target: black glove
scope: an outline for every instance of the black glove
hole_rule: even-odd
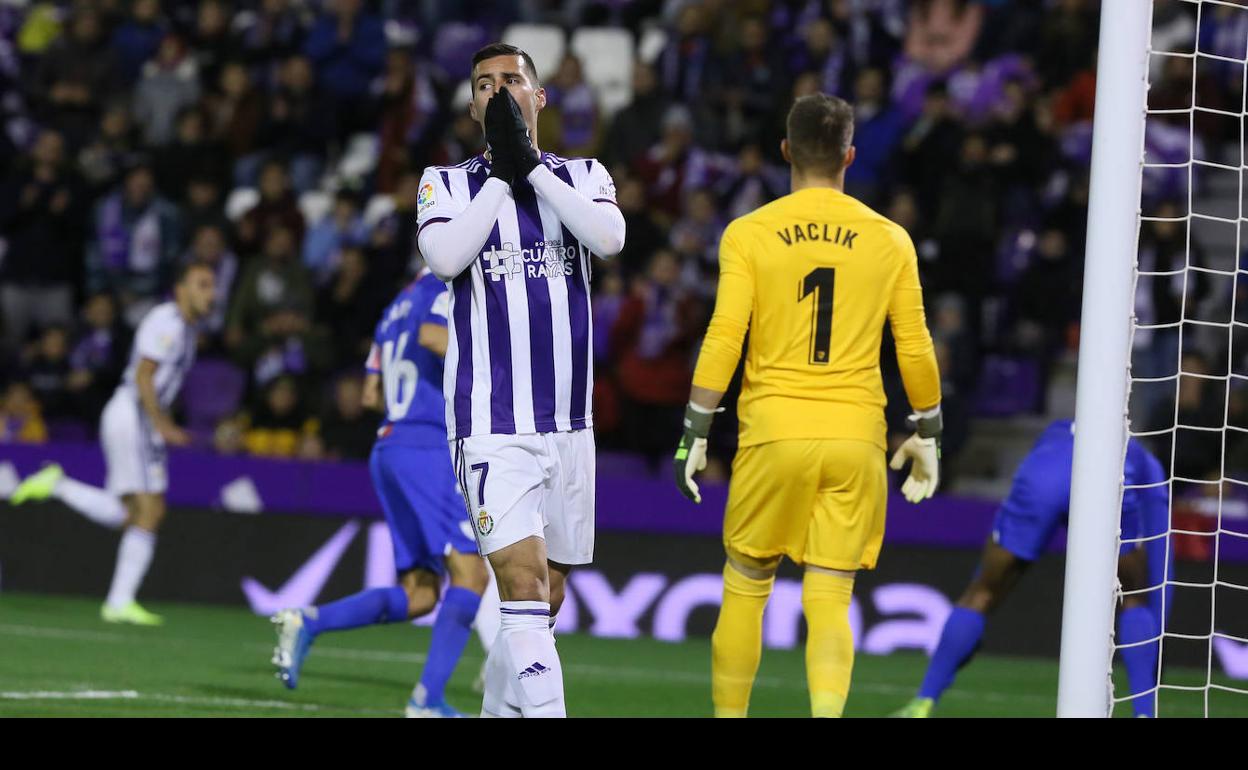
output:
[[[484,124],[491,157],[491,176],[501,179],[510,185],[518,178],[526,177],[541,162],[533,146],[519,106],[507,89],[503,89],[490,99],[486,109]]]
[[[677,487],[685,497],[696,503],[701,503],[700,489],[692,477],[696,473],[706,468],[707,438],[715,413],[696,410],[691,405],[686,408],[682,436],[673,460],[673,468]]]

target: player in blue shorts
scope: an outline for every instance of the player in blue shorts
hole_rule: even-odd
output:
[[[408,717],[463,717],[444,700],[443,691],[462,653],[488,581],[484,560],[480,558],[446,445],[445,401],[442,393],[443,359],[448,345],[447,310],[449,301],[446,286],[426,269],[387,308],[377,327],[368,362],[364,399],[366,406],[384,409],[386,415],[370,457],[370,472],[391,532],[399,585],[387,588],[373,588],[318,607],[283,610],[273,617],[280,639],[273,658],[280,679],[291,689],[297,686],[301,668],[314,640],[322,633],[382,623],[405,622],[431,612],[437,606],[444,576],[450,576],[433,629],[430,649],[422,674],[407,706]]]
[[[1058,526],[1066,523],[1069,511],[1074,440],[1071,420],[1056,420],[1044,431],[1016,472],[1009,494],[996,515],[992,535],[986,543],[978,569],[947,620],[921,686],[915,698],[894,715],[905,717],[927,717],[958,671],[971,660],[981,642],[987,614],[999,606],[1029,566],[1046,550]],[[1121,540],[1154,536],[1168,530],[1169,496],[1167,477],[1160,462],[1137,441],[1129,441],[1124,472],[1126,486],[1157,484],[1149,488],[1124,490],[1121,523]],[[1118,621],[1117,643],[1125,646],[1119,649],[1127,671],[1131,693],[1144,693],[1154,689],[1158,668],[1158,644],[1138,644],[1160,636],[1161,590],[1123,596]],[[1124,542],[1120,552],[1118,574],[1124,592],[1162,584],[1167,551],[1164,537],[1141,543]],[[1136,716],[1154,717],[1154,699],[1150,693],[1132,700]]]

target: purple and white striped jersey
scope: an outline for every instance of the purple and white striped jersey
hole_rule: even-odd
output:
[[[449,439],[492,434],[525,434],[577,430],[592,427],[593,370],[590,286],[591,255],[527,181],[519,178],[506,199],[479,257],[450,283],[449,346],[445,361],[444,388]],[[425,168],[418,195],[418,231],[437,222],[447,222],[462,212],[489,177],[489,161],[479,155],[456,166]],[[595,159],[568,159],[544,152],[541,161],[561,180],[591,200],[615,203],[615,186],[607,170]]]

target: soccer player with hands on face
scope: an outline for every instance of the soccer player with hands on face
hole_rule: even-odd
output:
[[[790,111],[782,151],[791,166],[792,193],[729,223],[720,243],[720,275],[715,310],[699,357],[674,466],[677,486],[693,502],[702,499],[693,475],[706,465],[706,440],[716,411],[738,364],[747,328],[750,334],[739,407],[740,431],[724,523],[725,564],[723,602],[712,640],[712,695],[716,716],[744,717],[761,654],[762,616],[782,556],[805,567],[802,599],[809,630],[806,655],[812,714],[820,718],[841,716],[848,693],[854,653],[849,611],[856,570],[874,568],[883,538],[887,495],[885,400],[879,365],[884,323],[890,323],[916,431],[894,454],[892,468],[911,467],[902,491],[912,504],[931,497],[939,484],[940,380],[933,345],[926,324],[914,245],[905,230],[843,192],[845,169],[854,161],[852,108],[838,97],[816,94],[798,99]]]
[[[596,159],[566,159],[537,149],[537,116],[547,99],[530,56],[514,46],[493,43],[473,55],[471,117],[483,127],[489,150],[456,166],[426,168],[418,192],[418,246],[431,271],[449,286],[448,343],[444,379],[447,431],[455,471],[481,553],[487,557],[496,575],[500,598],[500,631],[486,662],[483,717],[552,717],[565,715],[562,671],[553,636],[554,619],[562,602],[567,574],[573,566],[593,561],[595,454],[592,426],[592,330],[588,291],[592,256],[610,258],[623,249],[625,226],[610,175]]]

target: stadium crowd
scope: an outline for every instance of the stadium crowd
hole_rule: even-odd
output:
[[[965,442],[970,416],[1041,412],[1050,370],[1077,345],[1097,36],[1097,4],[1089,0],[583,0],[561,3],[536,0],[324,0],[30,2],[0,4],[0,369],[0,442],[88,436],[125,365],[129,336],[144,312],[167,295],[176,264],[192,257],[216,264],[220,302],[201,339],[202,384],[189,383],[183,409],[200,439],[224,451],[309,458],[366,456],[376,418],[359,409],[360,374],[378,314],[416,266],[414,224],[420,172],[426,164],[455,164],[482,150],[481,130],[467,117],[462,90],[472,52],[515,22],[622,28],[663,41],[632,62],[631,99],[609,115],[573,54],[541,77],[550,97],[538,130],[542,150],[600,157],[613,174],[629,235],[618,261],[595,264],[596,427],[601,446],[640,452],[657,464],[674,448],[697,348],[715,298],[717,238],[729,220],[787,192],[789,179],[778,149],[791,99],[820,89],[846,97],[855,107],[857,162],[848,170],[847,189],[908,229],[916,244],[944,383],[947,455]],[[1238,108],[1242,68],[1202,69],[1185,57],[1154,66],[1151,106],[1189,108],[1194,80],[1212,103]],[[1243,59],[1248,15],[1220,5],[1197,26],[1189,5],[1161,2],[1156,35],[1179,40],[1197,33],[1204,49]],[[1183,225],[1149,223],[1142,236],[1154,265],[1180,265],[1189,252]],[[1158,170],[1145,185],[1157,211],[1187,214],[1187,172]],[[1188,157],[1188,114],[1149,125],[1148,149],[1164,158]],[[1156,323],[1179,319],[1183,289],[1159,284],[1143,300]],[[891,422],[900,428],[908,410],[890,355],[884,356]],[[1238,132],[1225,121],[1197,119],[1197,142],[1217,150]],[[735,422],[723,418],[713,439],[721,465],[734,446]],[[1162,332],[1146,343],[1155,359],[1177,358],[1177,342]],[[1200,410],[1199,392],[1180,396]]]

